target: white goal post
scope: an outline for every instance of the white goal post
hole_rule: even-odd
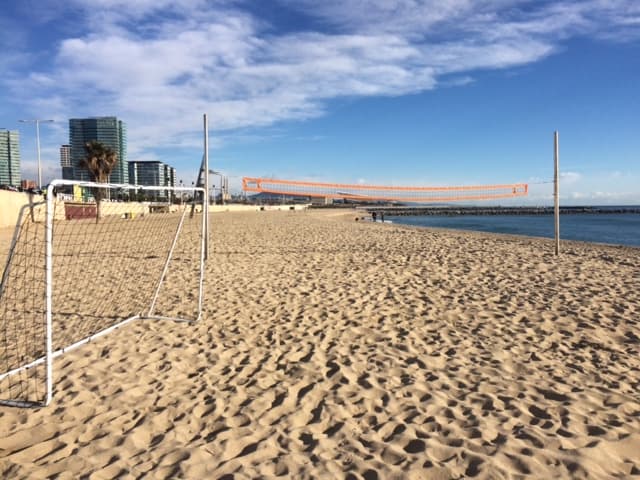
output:
[[[207,245],[207,196],[204,187],[158,187],[55,180],[48,186],[46,202],[33,203],[22,208],[6,258],[0,253],[0,262],[5,265],[0,282],[0,404],[19,406],[49,405],[53,394],[53,359],[137,319],[152,319],[196,322],[202,315],[205,253]]]

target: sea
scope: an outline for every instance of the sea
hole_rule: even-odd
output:
[[[554,216],[546,214],[538,215],[482,215],[438,216],[434,215],[416,216],[389,216],[385,215],[385,219],[390,220],[394,223],[424,227],[433,227],[519,235],[550,238],[554,238]],[[560,214],[560,239],[569,240],[640,247],[640,213],[584,213],[582,214]]]

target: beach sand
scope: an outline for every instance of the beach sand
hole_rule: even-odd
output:
[[[357,213],[338,211],[226,213],[212,215],[212,246],[207,268],[204,318],[197,324],[151,321],[135,322],[54,360],[55,392],[51,406],[37,409],[0,408],[0,476],[4,478],[193,478],[403,478],[414,479],[492,478],[640,478],[640,249],[565,242],[558,258],[548,240],[354,222]],[[0,256],[7,251],[10,234],[0,233]],[[176,302],[180,301],[179,285],[174,285]]]

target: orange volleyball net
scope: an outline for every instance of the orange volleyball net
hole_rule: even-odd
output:
[[[353,184],[341,184],[283,180],[264,178],[243,177],[242,183],[244,192],[267,193],[292,196],[320,197],[334,199],[344,199],[366,201],[381,201],[425,203],[460,201],[477,201],[526,196],[528,192],[528,184],[509,184],[474,186],[418,187],[388,186],[380,186]]]

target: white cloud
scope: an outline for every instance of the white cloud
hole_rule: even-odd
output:
[[[201,113],[211,112],[210,123],[217,132],[272,124],[284,120],[308,119],[324,113],[326,100],[349,96],[391,96],[424,91],[441,85],[462,85],[472,80],[469,74],[478,69],[500,69],[532,63],[555,53],[564,38],[577,34],[605,35],[612,39],[619,30],[624,38],[640,19],[640,7],[632,0],[563,1],[537,4],[520,0],[406,0],[400,1],[378,0],[280,0],[282,7],[298,9],[300,14],[320,20],[326,29],[281,32],[243,8],[244,2],[228,0],[72,0],[73,7],[84,13],[83,22],[76,37],[60,39],[51,71],[36,67],[27,79],[7,78],[6,82],[18,100],[28,104],[41,116],[60,118],[99,115],[117,115],[129,124],[130,151],[140,156],[149,155],[145,150],[160,147],[200,147]],[[566,173],[563,181],[578,181]]]
[[[399,32],[417,37],[462,36],[473,33],[474,38],[494,39],[515,38],[533,35],[564,37],[578,33],[605,33],[615,36],[615,32],[628,25],[635,25],[640,17],[640,6],[636,0],[563,0],[551,2],[534,2],[521,0],[326,0],[319,2],[312,0],[279,0],[284,4],[315,16],[340,29],[370,32]]]
[[[615,192],[607,191],[577,191],[569,193],[568,198],[570,204],[595,205],[636,205],[640,204],[640,193],[636,192],[631,192],[619,191]]]
[[[474,83],[475,80],[471,77],[467,75],[467,76],[449,78],[438,82],[439,87],[455,87],[462,86]]]
[[[580,181],[582,177],[581,173],[568,171],[565,172],[561,171],[560,174],[560,185],[563,186],[572,185]]]

